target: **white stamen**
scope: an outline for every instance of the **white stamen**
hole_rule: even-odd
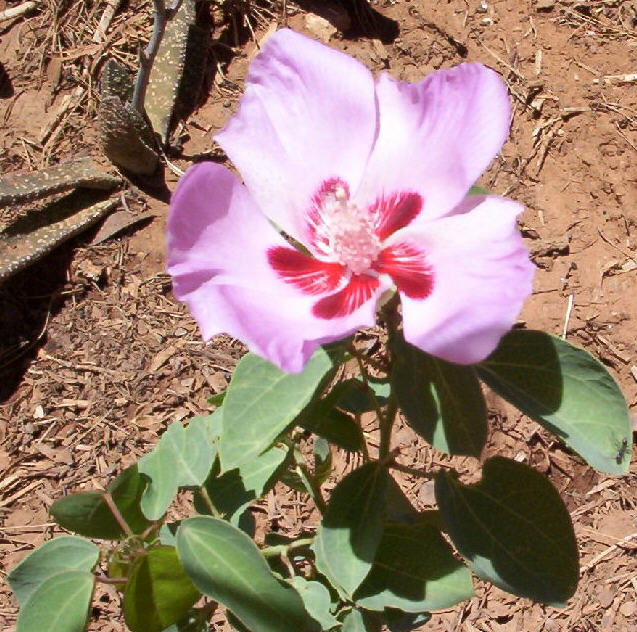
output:
[[[345,266],[355,275],[369,270],[381,251],[381,243],[374,231],[374,225],[368,212],[348,200],[347,192],[344,187],[338,186],[331,195],[327,195],[322,202],[320,210],[320,216],[324,223],[322,232],[326,239],[327,255]]]

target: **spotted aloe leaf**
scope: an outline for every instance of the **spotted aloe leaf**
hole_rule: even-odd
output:
[[[126,68],[113,59],[109,59],[105,64],[100,75],[100,89],[102,96],[117,96],[123,103],[131,101],[134,88],[132,80]]]
[[[150,74],[145,106],[146,112],[155,132],[159,135],[163,144],[167,143],[172,123],[179,105],[178,101],[183,99],[195,80],[200,81],[203,74],[201,64],[205,62],[205,56],[201,52],[205,31],[196,25],[196,0],[183,0],[176,14],[168,23]]]
[[[134,109],[129,103],[122,101],[116,94],[103,94],[98,112],[99,132],[104,151],[108,158],[116,165],[134,174],[143,175],[152,175],[156,170],[159,163],[159,154],[154,150],[153,132],[141,114]]]
[[[96,201],[96,193],[80,189],[16,220],[0,231],[0,281],[6,279],[44,256],[64,241],[74,236],[110,212],[118,203],[117,199]]]
[[[8,205],[35,200],[51,194],[63,192],[78,186],[95,189],[111,189],[120,183],[120,179],[103,172],[98,167],[90,158],[84,158],[59,164],[34,172],[12,175],[0,178],[0,208]]]

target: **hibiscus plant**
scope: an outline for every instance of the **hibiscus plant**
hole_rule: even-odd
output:
[[[50,509],[55,521],[76,535],[54,538],[26,557],[8,576],[21,607],[17,632],[72,632],[84,629],[96,580],[119,588],[126,623],[133,632],[207,630],[214,609],[222,605],[233,630],[258,632],[410,630],[425,626],[431,612],[472,597],[474,575],[514,594],[559,607],[575,593],[579,574],[577,546],[569,513],[551,483],[525,463],[499,456],[482,460],[487,434],[487,412],[481,382],[545,427],[594,468],[614,475],[627,472],[631,434],[626,403],[614,379],[591,355],[564,340],[538,331],[512,328],[531,287],[534,270],[515,223],[522,205],[472,187],[501,147],[509,132],[510,108],[506,86],[494,71],[475,63],[432,73],[414,86],[371,71],[346,55],[284,28],[271,36],[251,65],[239,111],[216,138],[242,177],[211,161],[194,165],[183,177],[173,197],[168,226],[168,264],[176,297],[187,304],[206,339],[225,332],[243,341],[251,351],[240,360],[226,392],[211,398],[212,414],[169,425],[154,450],[119,475],[105,491],[83,492],[58,499]],[[251,507],[278,483],[307,493],[316,510],[297,538],[257,529]],[[426,469],[401,462],[401,447],[391,433],[399,417],[438,452],[474,457],[482,469],[479,481],[466,481],[449,466]],[[418,511],[398,485],[397,475],[433,480],[437,510]],[[338,481],[330,474],[335,449],[349,452],[354,466]],[[375,326],[372,349],[357,331]],[[100,549],[90,538],[109,542]]]

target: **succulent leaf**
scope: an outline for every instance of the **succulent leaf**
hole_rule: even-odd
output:
[[[198,67],[198,72],[192,72],[193,61],[203,62],[205,57],[201,52],[205,31],[196,25],[196,0],[183,0],[178,11],[168,24],[150,74],[145,106],[146,112],[154,130],[158,133],[163,144],[167,143],[172,121],[176,112],[178,99],[194,80],[200,81],[202,76],[201,64],[193,64]],[[193,54],[196,50],[198,54]]]
[[[32,212],[14,222],[0,233],[0,282],[18,272],[47,254],[57,246],[97,221],[117,206],[119,199],[111,199],[94,203],[96,195],[81,189],[43,207],[36,212]]]
[[[158,153],[153,148],[154,144],[152,131],[142,116],[130,104],[122,102],[119,97],[105,95],[102,99],[98,112],[99,131],[104,151],[108,158],[115,164],[135,174],[144,175],[152,175],[156,170],[159,163]]]
[[[0,208],[12,204],[31,201],[48,195],[65,191],[79,186],[96,189],[108,190],[120,184],[121,179],[102,172],[98,167],[89,157],[56,165],[34,172],[9,175],[0,179]]]
[[[100,79],[100,91],[103,96],[116,96],[123,102],[129,102],[132,97],[134,87],[133,82],[126,68],[113,59],[109,59],[105,64],[101,72]]]

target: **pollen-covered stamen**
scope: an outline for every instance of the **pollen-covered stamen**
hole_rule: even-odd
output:
[[[308,217],[309,223],[309,230],[314,248],[318,255],[341,264],[354,274],[360,274],[370,269],[381,250],[381,241],[376,232],[373,218],[368,210],[360,207],[350,201],[347,185],[340,180],[334,179],[324,184],[314,199],[314,207]]]

